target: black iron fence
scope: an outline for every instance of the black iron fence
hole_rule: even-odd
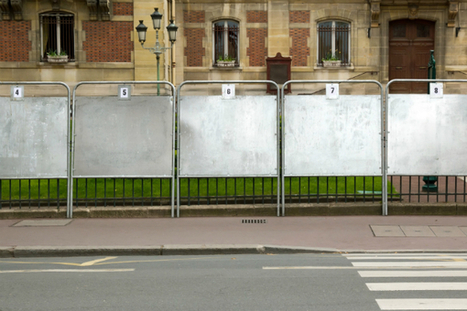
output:
[[[81,178],[74,180],[73,203],[75,207],[126,206],[166,206],[171,204],[172,183],[170,179],[152,178]],[[258,177],[256,178],[181,178],[180,183],[180,197],[182,205],[256,204],[277,203],[277,178]],[[381,177],[345,176],[347,177],[285,177],[285,203],[315,203],[350,202],[373,203],[382,202]],[[66,206],[67,198],[67,181],[63,179],[2,179],[0,183],[0,209],[25,208],[45,208]],[[425,203],[466,202],[467,194],[466,176],[438,176],[437,191],[424,191],[423,176],[388,176],[388,202]]]

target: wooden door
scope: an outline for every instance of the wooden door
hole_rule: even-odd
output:
[[[405,19],[391,22],[389,28],[389,80],[396,79],[427,79],[428,75],[428,64],[430,57],[430,50],[434,50],[434,22],[422,20],[411,20]],[[392,83],[390,89],[391,93],[427,93],[427,83],[414,83]]]

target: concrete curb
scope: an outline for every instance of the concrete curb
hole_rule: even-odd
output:
[[[288,203],[285,212],[286,216],[344,216],[381,215],[381,203]],[[238,204],[236,205],[203,205],[181,206],[180,211],[180,217],[264,217],[277,215],[277,204]],[[73,209],[73,218],[171,218],[171,206],[118,206],[116,207],[79,207]],[[388,203],[389,215],[408,215],[467,216],[467,203]],[[14,208],[10,209],[4,208],[0,209],[0,219],[66,218],[66,207],[59,208],[45,207],[41,208],[22,209]]]
[[[217,255],[260,254],[330,254],[334,253],[349,254],[397,253],[466,253],[467,249],[424,250],[419,249],[409,250],[341,250],[330,248],[293,247],[270,245],[243,245],[239,244],[223,245],[207,245],[203,244],[181,245],[171,245],[139,246],[57,246],[28,246],[6,247],[0,247],[0,258],[48,257],[66,257],[89,256],[136,256],[140,255],[161,256],[188,255]]]

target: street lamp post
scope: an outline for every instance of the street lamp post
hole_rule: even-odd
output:
[[[158,33],[161,27],[162,13],[158,12],[158,8],[155,8],[155,11],[150,15],[152,19],[153,23],[153,27],[156,31],[156,41],[154,47],[147,48],[143,46],[146,39],[147,27],[143,24],[143,20],[139,20],[140,24],[136,28],[138,35],[139,41],[144,49],[148,50],[152,53],[156,55],[157,65],[157,82],[160,78],[159,71],[159,67],[160,55],[167,50],[172,48],[173,45],[176,40],[176,33],[178,28],[173,22],[173,20],[170,20],[170,24],[166,28],[168,32],[169,40],[171,43],[171,47],[162,47],[159,42],[159,38]],[[158,83],[157,88],[157,95],[160,96],[160,86]]]

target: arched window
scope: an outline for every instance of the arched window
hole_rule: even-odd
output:
[[[234,66],[238,66],[239,62],[239,26],[238,22],[231,20],[221,20],[213,23],[213,45],[214,43],[213,62],[214,66],[220,66],[220,62],[219,64],[218,61],[228,61],[233,62]]]
[[[45,13],[40,15],[41,39],[41,60],[46,59],[47,53],[54,52],[58,54],[63,53],[67,54],[69,60],[74,60],[75,56],[74,41],[74,18],[73,14],[67,13]]]
[[[318,24],[318,64],[323,65],[323,59],[337,59],[341,61],[341,66],[350,66],[350,24],[342,21],[326,21]]]

